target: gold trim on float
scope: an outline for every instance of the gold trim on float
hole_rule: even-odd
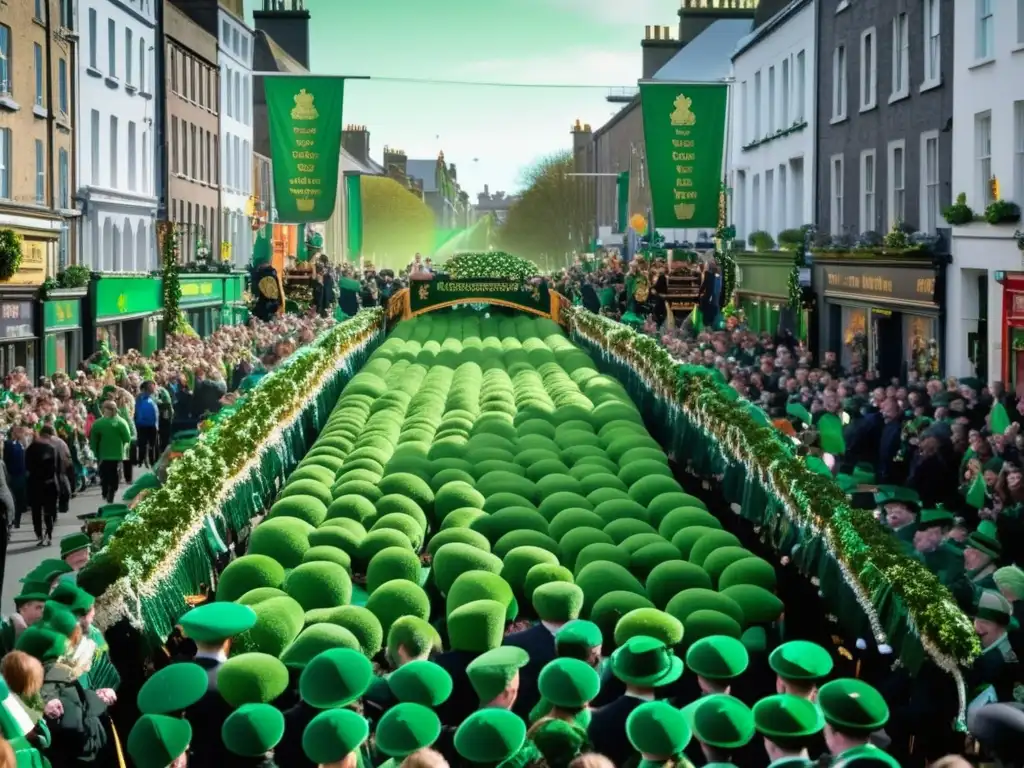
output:
[[[410,317],[414,317],[440,309],[451,307],[463,304],[481,303],[506,307],[520,310],[543,317],[551,317],[550,310],[546,312],[533,308],[498,299],[482,298],[461,298],[457,300],[436,304],[417,311],[411,312]]]

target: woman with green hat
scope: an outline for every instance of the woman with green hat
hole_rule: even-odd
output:
[[[564,721],[585,729],[589,726],[591,719],[589,704],[600,691],[601,681],[597,672],[586,662],[571,658],[559,658],[550,662],[542,669],[538,679],[538,688],[542,702],[547,702],[548,712],[535,722],[552,719]]]
[[[653,768],[657,766],[672,768],[689,764],[684,755],[684,751],[691,738],[691,730],[682,712],[664,701],[650,701],[642,704],[631,713],[626,722],[626,734],[629,742],[641,758],[638,768]]]

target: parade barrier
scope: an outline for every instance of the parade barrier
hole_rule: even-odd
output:
[[[262,514],[288,474],[312,443],[342,389],[382,339],[385,331],[385,311],[367,310],[329,330],[262,379],[232,414],[220,420],[169,467],[166,484],[145,498],[79,576],[79,584],[96,596],[97,622],[103,630],[125,619],[153,645],[164,642],[178,617],[187,609],[186,597],[213,583],[215,553],[207,534],[212,523],[221,534],[242,532],[254,515]]]
[[[689,471],[706,480],[719,481],[725,498],[761,531],[763,539],[815,581],[828,604],[847,629],[891,647],[903,665],[915,674],[927,657],[956,679],[962,716],[966,693],[960,670],[981,653],[971,619],[960,610],[952,595],[924,565],[908,556],[895,537],[878,522],[870,510],[854,509],[833,479],[811,472],[759,408],[738,398],[736,392],[708,369],[680,364],[654,339],[563,301],[560,320],[574,341],[590,351],[626,388],[661,446]],[[856,626],[862,616],[867,626]]]

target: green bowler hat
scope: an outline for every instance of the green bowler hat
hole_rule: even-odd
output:
[[[232,754],[244,757],[260,757],[276,747],[283,737],[285,729],[284,715],[276,708],[268,704],[255,703],[244,705],[230,714],[222,725],[221,736],[224,745]]]
[[[769,656],[769,665],[776,675],[784,680],[809,683],[824,679],[831,673],[834,663],[828,651],[820,645],[808,641],[796,640],[779,645]]]
[[[538,678],[538,689],[542,697],[556,707],[571,709],[581,708],[598,696],[601,685],[600,676],[590,665],[583,661],[572,658],[556,658],[543,667]]]
[[[645,687],[656,687],[670,684],[678,680],[683,671],[683,662],[670,651],[666,645],[659,640],[645,636],[634,636],[611,655],[611,667],[615,676],[625,683]]]
[[[126,744],[127,750],[137,768],[165,768],[179,758],[187,749],[192,739],[192,729],[187,720],[161,715],[143,715],[136,723],[130,733]]]
[[[889,720],[889,708],[883,697],[876,689],[860,680],[849,678],[841,678],[822,685],[818,691],[817,701],[827,723],[840,732],[859,735],[866,735],[884,727]]]
[[[91,540],[85,533],[74,533],[60,539],[60,555],[62,559],[80,550],[87,549],[91,546]]]
[[[302,748],[307,758],[317,765],[340,762],[357,749],[365,742],[369,734],[369,725],[364,718],[351,710],[340,708],[334,708],[320,713],[309,722],[302,735]]]
[[[380,719],[375,732],[375,745],[380,752],[392,758],[403,758],[418,750],[431,746],[441,733],[441,724],[437,715],[428,707],[413,703],[401,703],[388,709]]]
[[[652,701],[640,705],[627,717],[626,730],[627,737],[634,749],[642,755],[651,756],[645,759],[663,762],[681,754],[691,740],[691,730],[682,712],[664,701]]]
[[[204,643],[219,643],[250,629],[256,624],[257,614],[248,606],[230,602],[214,602],[202,605],[192,609],[183,615],[178,622],[185,634],[194,641]]]
[[[523,746],[526,740],[526,726],[522,719],[508,710],[492,708],[475,711],[457,729],[454,738],[455,749],[460,756],[471,763],[486,765],[502,763],[516,754]]]
[[[387,677],[387,683],[392,693],[399,702],[419,704],[428,707],[436,707],[447,701],[453,690],[453,681],[448,671],[436,663],[426,660],[414,660],[403,665]]]
[[[466,672],[470,682],[481,702],[489,702],[499,695],[511,682],[522,668],[529,664],[529,655],[525,650],[512,646],[501,646],[482,654],[467,665]]]
[[[687,651],[685,661],[688,668],[697,675],[708,680],[731,680],[742,674],[750,664],[747,650],[741,641],[728,636],[719,635],[703,638],[694,643]]]
[[[806,699],[788,694],[779,694],[764,698],[754,704],[752,709],[755,727],[758,733],[779,746],[785,747],[791,744],[797,745],[820,732],[824,726],[824,717],[815,703]]]
[[[153,674],[142,686],[137,697],[137,703],[140,713],[150,715],[170,715],[179,713],[196,704],[204,697],[209,688],[209,677],[206,669],[196,664],[189,662],[171,664]]]
[[[299,681],[299,690],[301,698],[312,707],[319,709],[329,709],[347,706],[364,695],[373,679],[373,669],[370,661],[360,652],[345,648],[336,648],[325,651],[312,659],[302,671]]]
[[[726,694],[713,694],[698,700],[692,711],[692,732],[698,740],[709,746],[724,750],[732,750],[740,748],[748,744],[755,732],[754,718],[750,709],[738,699]]]

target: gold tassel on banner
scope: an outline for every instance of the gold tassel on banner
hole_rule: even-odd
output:
[[[119,768],[127,768],[126,762],[117,730],[112,720],[111,719],[110,724],[111,731],[115,745],[118,763]]]

